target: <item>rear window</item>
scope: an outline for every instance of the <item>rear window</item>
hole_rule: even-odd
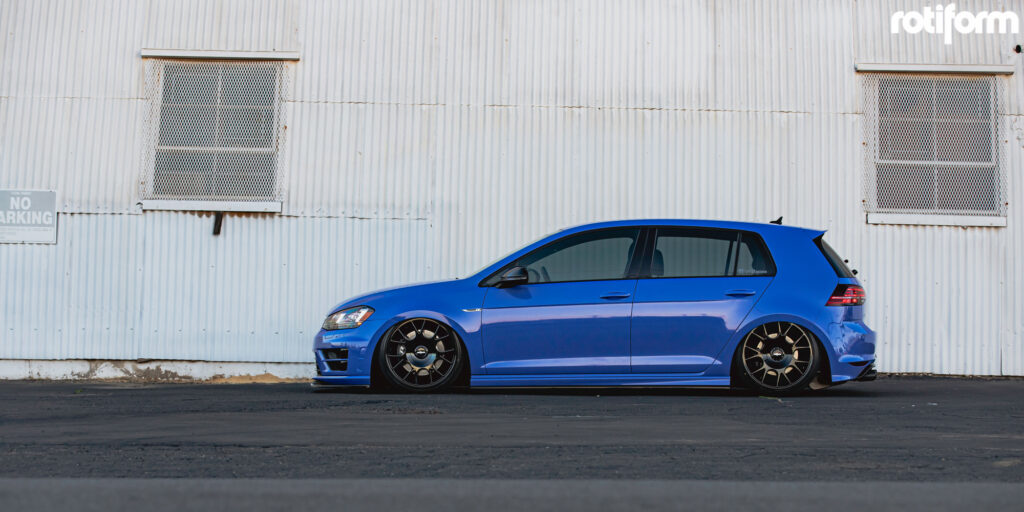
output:
[[[842,257],[839,256],[838,253],[825,242],[822,237],[817,237],[815,242],[823,254],[834,270],[838,277],[845,278],[853,278],[854,274],[845,263]]]

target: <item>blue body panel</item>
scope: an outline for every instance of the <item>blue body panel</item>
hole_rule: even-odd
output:
[[[621,374],[630,372],[630,328],[631,298],[637,279],[625,280],[530,284],[507,288],[489,288],[483,307],[483,352],[487,362],[482,366],[487,374]],[[601,298],[611,293],[618,294],[610,298]]]
[[[731,381],[731,361],[740,341],[754,328],[771,321],[790,321],[806,327],[821,341],[826,353],[830,379],[834,384],[858,378],[875,360],[875,334],[863,323],[863,306],[824,307],[824,303],[838,284],[859,284],[856,279],[839,278],[813,241],[823,232],[779,225],[697,220],[639,220],[599,223],[563,230],[525,247],[465,279],[392,288],[353,298],[335,306],[328,313],[364,304],[376,310],[366,322],[354,329],[319,331],[313,343],[320,384],[369,386],[376,344],[396,324],[408,318],[428,317],[451,325],[465,346],[472,386],[728,386]],[[732,229],[756,233],[762,237],[776,267],[775,276],[684,278],[650,278],[562,283],[537,283],[505,288],[481,286],[483,280],[535,249],[566,236],[589,230],[625,226],[678,226]],[[347,366],[341,371],[329,367],[322,350],[347,349]]]
[[[773,278],[751,276],[747,277],[662,278],[639,280],[633,308],[631,334],[631,364],[633,373],[702,373],[714,364],[721,363],[717,358]]]

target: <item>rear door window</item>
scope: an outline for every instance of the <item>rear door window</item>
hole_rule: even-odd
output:
[[[762,241],[756,236],[749,233],[741,233],[737,249],[737,264],[734,275],[739,276],[762,276],[774,274],[774,268],[772,262]]]
[[[678,228],[659,228],[651,261],[650,272],[651,277],[660,278],[755,276],[772,275],[773,268],[761,241],[755,236],[731,230],[713,230]]]

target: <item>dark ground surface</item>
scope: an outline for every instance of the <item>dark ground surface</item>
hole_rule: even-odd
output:
[[[884,377],[875,382],[850,384],[807,396],[779,400],[720,390],[607,390],[479,391],[422,396],[362,392],[312,392],[307,384],[201,385],[143,385],[96,383],[0,382],[0,477],[344,478],[647,479],[814,481],[1024,482],[1024,380]]]

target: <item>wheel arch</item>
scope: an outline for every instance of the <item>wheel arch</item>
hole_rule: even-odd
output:
[[[805,317],[789,314],[772,314],[758,317],[752,320],[748,318],[730,342],[723,354],[729,354],[728,364],[728,372],[731,382],[736,382],[738,376],[733,373],[737,371],[736,359],[743,341],[751,331],[765,324],[773,322],[790,322],[806,329],[811,333],[819,349],[823,351],[825,355],[819,368],[819,377],[824,376],[828,383],[831,383],[831,361],[836,357],[834,347],[825,341],[829,339],[824,330],[813,321]]]
[[[466,341],[467,333],[465,327],[448,316],[435,311],[423,310],[415,310],[393,316],[381,325],[371,338],[370,381],[371,388],[378,388],[385,384],[386,380],[382,374],[378,364],[379,351],[383,345],[382,341],[394,327],[404,321],[412,319],[425,318],[441,323],[453,330],[462,349],[464,360],[462,364],[461,374],[456,377],[455,385],[469,385],[472,362],[477,359],[468,349]]]

